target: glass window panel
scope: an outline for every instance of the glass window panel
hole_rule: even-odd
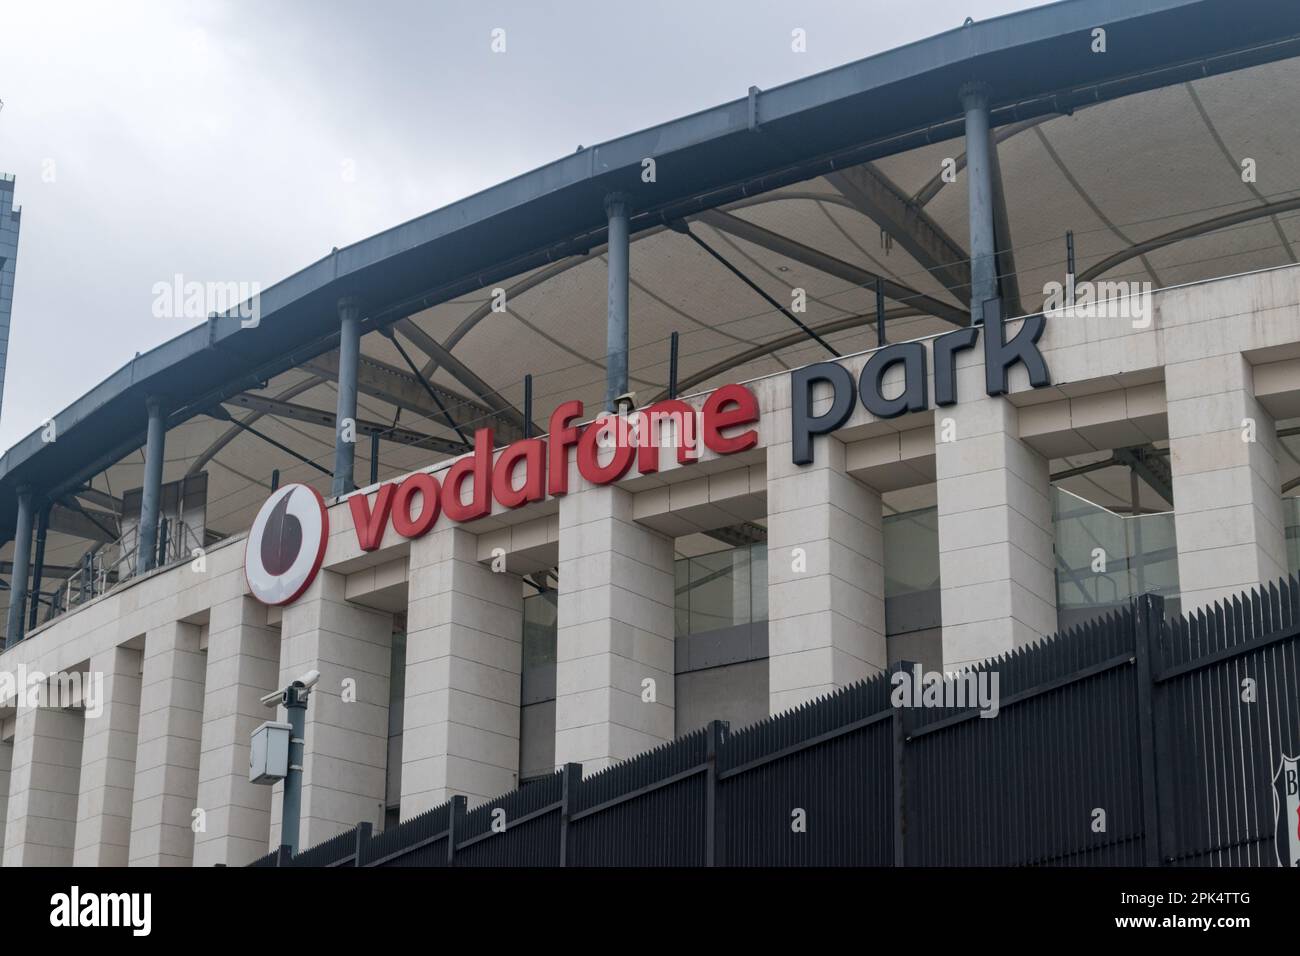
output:
[[[557,605],[558,591],[548,590],[525,598],[523,602],[524,620],[522,663],[524,669],[556,662]]]
[[[680,559],[675,562],[675,633],[677,637],[683,637],[690,634],[690,559]]]
[[[1053,488],[1058,614],[1064,627],[1095,617],[1079,611],[1105,610],[1124,604],[1140,593],[1157,593],[1166,597],[1166,611],[1175,614],[1179,596],[1179,585],[1174,514],[1170,512],[1132,516],[1117,514],[1059,488]]]
[[[690,625],[691,633],[700,633],[732,626],[734,609],[734,551],[726,551],[692,558],[690,566]]]
[[[750,619],[754,622],[764,622],[768,620],[768,593],[767,548],[765,543],[752,545],[750,550],[751,568],[751,604]]]
[[[680,637],[767,620],[767,553],[765,544],[757,544],[675,561],[675,634]]]
[[[1284,516],[1285,540],[1288,568],[1288,573],[1293,575],[1300,572],[1300,497],[1288,496],[1282,499]]]
[[[886,516],[882,521],[882,531],[885,559],[885,598],[906,594],[933,590],[939,587],[939,573],[937,507]]]

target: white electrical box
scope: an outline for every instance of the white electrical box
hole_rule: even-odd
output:
[[[251,735],[250,746],[249,779],[251,783],[270,785],[287,777],[291,726],[288,722],[267,721],[260,725]]]

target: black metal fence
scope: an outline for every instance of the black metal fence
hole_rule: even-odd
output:
[[[929,684],[908,664],[732,734],[719,722],[584,779],[577,764],[468,811],[462,796],[374,836],[366,823],[291,858],[283,847],[254,866],[949,865],[1276,865],[1273,778],[1283,758],[1300,752],[1300,584],[1294,578],[1191,615],[1166,622],[1160,597],[1148,594],[1121,612],[988,661],[959,678]],[[906,689],[928,688],[919,701],[981,686],[996,700],[996,716],[966,698],[938,697],[964,706],[894,706]]]

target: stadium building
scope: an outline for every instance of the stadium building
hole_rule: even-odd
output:
[[[718,718],[747,725],[906,660],[954,670],[1100,615],[1152,590],[1183,612],[1297,569],[1300,402],[1300,7],[1290,0],[1069,0],[959,29],[587,149],[340,250],[127,364],[0,457],[0,512],[7,621],[0,682],[0,803],[5,865],[239,865],[279,845],[281,788],[249,783],[249,732],[273,715],[260,699],[310,669],[321,673],[307,713],[301,843],[306,847],[368,820],[377,830],[464,793],[472,805],[572,761],[591,773]],[[27,692],[57,674],[40,707]]]

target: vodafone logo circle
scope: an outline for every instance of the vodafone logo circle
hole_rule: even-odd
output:
[[[303,484],[290,484],[279,489],[266,500],[256,517],[246,540],[245,569],[246,580],[254,597],[266,605],[286,605],[299,597],[311,583],[321,567],[328,538],[328,515],[322,496],[311,487]]]

